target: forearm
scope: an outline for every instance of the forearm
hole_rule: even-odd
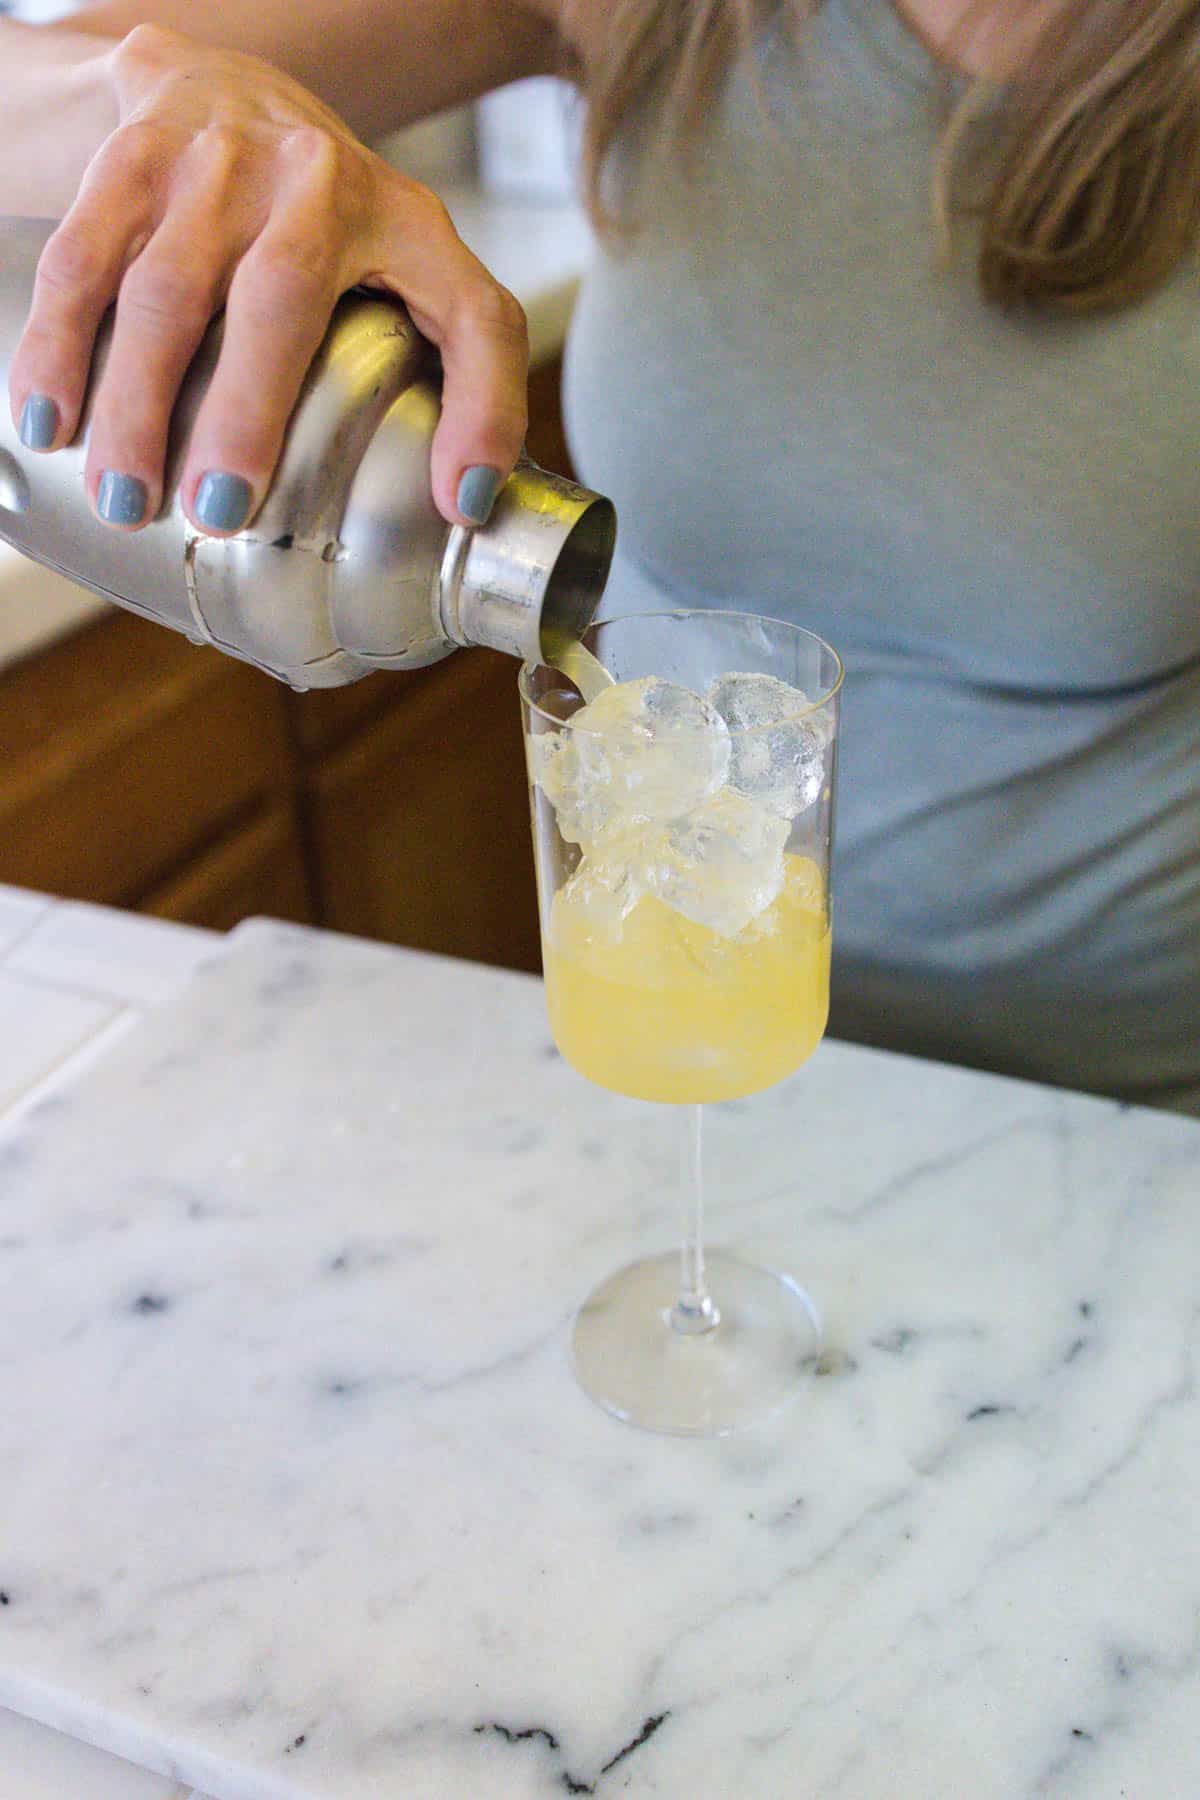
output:
[[[72,31],[31,27],[0,18],[0,113],[6,124],[0,139],[0,214],[54,218],[63,215],[72,202],[84,170],[99,145],[118,123],[117,101],[106,71],[106,59],[113,46],[111,40]]]
[[[120,39],[140,23],[160,24],[206,44],[264,57],[319,96],[367,141],[525,75],[556,71],[562,60],[549,0],[214,0],[200,8],[191,0],[101,0],[73,14],[69,28]]]
[[[58,218],[70,207],[89,161],[118,122],[117,100],[105,61],[117,43],[139,24],[158,24],[205,43],[263,57],[319,96],[367,141],[522,76],[556,70],[564,61],[549,15],[552,0],[298,0],[215,0],[201,9],[191,0],[102,0],[51,26],[26,26],[0,18],[0,114],[6,121],[0,140],[0,213]]]

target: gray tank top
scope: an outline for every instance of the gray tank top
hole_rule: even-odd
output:
[[[565,408],[581,478],[615,498],[622,526],[607,612],[676,604],[731,606],[787,617],[826,636],[846,661],[833,898],[835,965],[832,1031],[842,1036],[1200,1112],[1200,290],[1192,267],[1132,312],[1082,321],[1004,315],[979,296],[968,228],[947,274],[935,268],[928,185],[939,124],[940,71],[885,0],[828,0],[793,48],[777,34],[757,58],[775,119],[768,128],[748,69],[732,75],[690,175],[659,168],[637,190],[640,233],[602,252],[585,284],[568,345]]]

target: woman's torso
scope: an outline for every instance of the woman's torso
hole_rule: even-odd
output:
[[[568,356],[567,418],[582,477],[616,499],[622,535],[609,610],[678,602],[739,606],[789,616],[828,636],[847,660],[835,888],[835,1030],[1081,1085],[1200,1105],[1200,305],[1190,267],[1139,309],[1090,321],[1017,317],[991,309],[978,292],[968,230],[947,273],[935,267],[928,195],[940,91],[931,58],[882,0],[832,0],[804,27],[799,54],[778,38],[761,62],[775,125],[766,126],[748,69],[735,71],[688,178],[665,169],[637,191],[638,235],[598,259],[576,314]]]

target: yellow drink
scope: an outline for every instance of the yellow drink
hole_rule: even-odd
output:
[[[594,1083],[630,1097],[659,1102],[698,1103],[739,1097],[773,1085],[804,1062],[820,1041],[828,1013],[830,941],[820,870],[808,857],[787,856],[784,886],[775,902],[736,937],[728,938],[687,919],[654,897],[642,897],[616,931],[600,932],[567,887],[555,894],[543,947],[548,1010],[555,1041],[571,1066]]]

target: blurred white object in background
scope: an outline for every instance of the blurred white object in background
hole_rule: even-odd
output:
[[[11,16],[24,23],[37,24],[51,22],[74,13],[84,0],[0,0],[0,15]]]
[[[436,191],[447,185],[457,185],[474,180],[476,172],[475,124],[472,107],[468,104],[441,112],[378,141],[373,147],[391,165]]]
[[[577,90],[569,83],[553,76],[525,78],[484,96],[475,103],[478,174],[484,190],[508,199],[526,198],[541,201],[569,201],[576,197],[583,110]]]

